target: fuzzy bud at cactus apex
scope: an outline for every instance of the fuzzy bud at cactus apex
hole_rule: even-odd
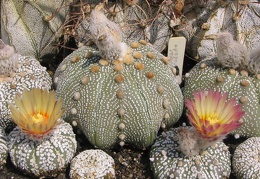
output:
[[[237,69],[246,69],[249,59],[249,55],[246,47],[241,44],[233,39],[233,35],[228,32],[222,32],[217,34],[216,42],[217,48],[217,57],[219,62],[225,67]]]
[[[128,48],[126,44],[122,42],[122,32],[120,26],[113,22],[107,19],[105,15],[100,11],[96,10],[91,11],[90,20],[90,26],[89,28],[91,37],[97,46],[100,52],[102,57],[112,62],[113,60],[122,59],[122,58],[126,53]]]
[[[3,41],[0,38],[0,75],[7,76],[8,76],[13,72],[16,67],[17,69],[17,61],[18,57],[16,53],[15,52],[14,47],[7,45],[5,45]]]

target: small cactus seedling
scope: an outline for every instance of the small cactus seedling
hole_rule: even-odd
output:
[[[71,162],[70,167],[70,178],[73,179],[98,178],[102,178],[115,179],[115,164],[114,159],[105,152],[101,150],[97,149],[93,149],[91,150],[86,150],[75,156]]]
[[[188,109],[187,114],[189,120],[192,127],[181,127],[172,129],[158,137],[150,152],[150,158],[153,172],[155,178],[228,178],[231,172],[231,167],[230,154],[226,145],[221,140],[231,131],[241,126],[242,124],[239,120],[244,114],[240,105],[235,105],[235,98],[228,101],[226,101],[228,95],[219,93],[221,92],[209,90],[210,91],[201,91],[194,94],[194,100],[188,100],[187,98],[185,102]]]
[[[12,102],[15,95],[22,92],[24,88],[27,89],[35,88],[50,89],[52,83],[51,78],[47,72],[45,67],[42,67],[39,62],[35,59],[27,56],[22,56],[16,53],[13,47],[4,44],[2,40],[0,40],[0,118],[1,118],[0,122],[0,126],[6,128],[10,124],[10,111],[8,107],[7,102]]]
[[[130,143],[140,148],[148,147],[153,143],[160,126],[165,127],[170,127],[177,121],[182,113],[183,105],[183,97],[180,88],[175,80],[175,76],[169,64],[169,59],[155,50],[145,41],[133,42],[129,44],[122,42],[115,23],[110,22],[106,19],[104,26],[99,23],[99,18],[93,15],[105,17],[101,12],[93,11],[90,27],[93,38],[99,49],[88,46],[83,46],[64,59],[55,72],[54,80],[57,88],[56,92],[58,96],[64,99],[64,106],[67,110],[65,114],[65,119],[75,125],[79,126],[92,144],[97,147],[102,148],[109,148],[114,147],[119,143],[122,147],[126,143]]]
[[[23,91],[22,96],[16,96],[14,100],[14,104],[10,104],[11,115],[12,119],[18,126],[12,130],[8,136],[8,144],[10,157],[13,164],[19,169],[28,174],[32,174],[37,177],[52,177],[56,175],[61,171],[64,170],[75,154],[77,145],[75,137],[71,125],[65,122],[61,118],[62,113],[63,115],[62,103],[60,99],[56,100],[54,91],[50,91],[34,88],[28,92],[27,90]]]
[[[258,137],[251,137],[236,147],[232,160],[233,171],[234,175],[238,178],[249,179],[256,178],[260,178],[260,167],[259,160],[260,142],[260,138]]]

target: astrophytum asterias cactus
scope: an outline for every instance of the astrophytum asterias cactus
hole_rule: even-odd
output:
[[[12,130],[8,136],[8,145],[10,157],[12,162],[16,167],[24,172],[37,177],[52,177],[58,174],[60,171],[64,170],[75,154],[77,145],[74,133],[70,124],[65,122],[61,118],[62,113],[63,115],[62,103],[60,99],[56,100],[54,91],[49,91],[35,88],[29,91],[24,90],[21,97],[17,95],[14,100],[14,104],[9,104],[10,106],[12,120],[17,124],[17,127]]]
[[[94,146],[102,148],[110,148],[119,144],[122,146],[126,143],[132,144],[140,148],[148,147],[153,143],[160,126],[165,127],[170,127],[177,121],[182,113],[183,105],[183,97],[180,89],[175,79],[175,75],[169,65],[169,59],[155,50],[145,41],[133,42],[128,45],[120,41],[120,33],[114,33],[117,28],[113,29],[116,25],[115,23],[105,20],[105,16],[95,11],[92,15],[96,14],[100,15],[104,21],[105,26],[100,25],[98,18],[93,17],[92,33],[95,34],[93,38],[99,49],[88,46],[83,46],[64,59],[55,72],[54,80],[57,89],[56,94],[64,100],[64,106],[66,109],[65,120],[78,125],[82,130],[88,139]]]
[[[152,169],[154,177],[159,179],[168,178],[172,178],[181,179],[185,178],[189,179],[196,178],[207,178],[209,179],[214,178],[228,178],[231,172],[231,167],[230,154],[226,145],[222,142],[218,142],[212,146],[208,147],[207,149],[202,151],[197,155],[186,157],[182,152],[178,150],[179,146],[178,129],[174,128],[159,136],[156,140],[151,149],[150,153],[150,157]]]
[[[12,102],[15,95],[22,92],[24,88],[27,89],[35,88],[50,89],[52,82],[51,78],[46,70],[46,68],[41,66],[38,60],[28,56],[24,56],[20,55],[15,52],[13,47],[4,44],[2,40],[0,40],[0,118],[1,118],[0,122],[0,126],[4,127],[4,128],[8,126],[10,122],[10,111],[8,108],[7,102]]]
[[[15,46],[16,50],[20,52],[23,55],[31,56],[39,60],[42,57],[47,54],[53,53],[55,48],[52,44],[56,44],[63,31],[63,25],[65,21],[69,11],[69,4],[73,0],[63,0],[59,1],[47,0],[42,1],[42,0],[27,1],[23,0],[22,1],[16,0],[1,0],[1,37],[5,43]]]
[[[257,31],[260,27],[260,17],[259,19],[260,5],[258,1],[252,0],[206,0],[185,0],[185,5],[183,10],[183,14],[186,18],[186,22],[175,31],[179,35],[185,36],[187,39],[187,43],[186,51],[189,56],[195,60],[200,61],[210,56],[214,56],[216,53],[216,43],[214,40],[216,34],[222,31],[229,31],[232,35],[232,37],[238,41],[245,46],[246,46],[250,53],[255,49],[259,49],[259,45],[260,33]]]
[[[90,150],[86,150],[80,153],[76,156],[75,156],[71,162],[70,167],[70,178],[73,179],[97,178],[102,178],[115,179],[115,164],[114,159],[105,152],[101,150],[97,149],[92,149]]]
[[[239,128],[231,133],[238,135],[247,137],[260,136],[260,88],[260,74],[258,74],[260,57],[256,54],[253,56],[248,54],[244,47],[236,42],[226,33],[220,33],[220,34],[217,40],[217,57],[215,58],[204,60],[197,64],[186,75],[184,89],[183,93],[186,98],[191,99],[193,91],[212,89],[218,89],[219,91],[228,93],[228,99],[235,98],[237,103],[240,103],[245,114],[242,118],[243,125]],[[225,43],[226,41],[230,42],[229,44]]]
[[[8,154],[7,139],[4,129],[1,126],[0,128],[0,169],[2,169],[2,168],[6,163],[7,158]]]
[[[253,137],[248,139],[238,146],[236,148],[232,159],[233,171],[234,175],[238,178],[248,179],[259,178],[260,178],[260,165],[259,160],[260,142],[260,138],[258,137]]]
[[[259,99],[260,93],[259,89],[260,83],[260,75],[249,77],[245,71],[239,72],[233,69],[228,69],[215,65],[217,60],[211,59],[213,60],[204,61],[196,65],[186,76],[184,91],[184,95],[186,98],[190,98],[193,90],[204,90],[209,88],[221,90],[219,91],[224,92],[228,92],[228,98],[236,98],[237,102],[240,103],[245,114],[242,119],[244,123],[241,127],[234,131],[233,134],[237,134],[248,137],[253,136],[260,136],[260,129],[259,131],[260,123],[260,97]]]
[[[172,129],[157,138],[155,144],[151,147],[150,158],[153,172],[155,178],[209,178],[207,179],[216,178],[228,178],[231,171],[231,163],[228,148],[221,140],[231,131],[241,126],[243,124],[239,121],[244,113],[241,109],[241,105],[235,105],[235,99],[232,99],[226,102],[227,94],[222,94],[219,92],[211,90],[207,91],[194,92],[194,99],[190,100],[186,99],[185,103],[188,109],[187,114],[189,120],[192,127],[181,127]]]

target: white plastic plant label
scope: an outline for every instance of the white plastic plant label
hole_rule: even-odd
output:
[[[178,82],[181,83],[182,79],[183,64],[185,51],[186,43],[186,38],[184,37],[173,37],[169,39],[168,48],[168,52],[167,56],[171,59],[172,62],[171,63],[178,66],[179,70],[179,75],[177,77]]]

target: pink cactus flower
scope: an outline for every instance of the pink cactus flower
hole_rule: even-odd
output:
[[[242,109],[241,105],[236,103],[236,99],[232,98],[234,99],[227,100],[228,93],[221,94],[219,91],[208,90],[210,91],[204,91],[194,92],[194,99],[188,100],[187,98],[185,101],[186,106],[188,109],[187,116],[191,124],[196,130],[200,137],[204,138],[213,139],[210,141],[216,140],[225,136],[232,131],[239,127],[244,123],[240,120],[243,116],[245,112]]]

